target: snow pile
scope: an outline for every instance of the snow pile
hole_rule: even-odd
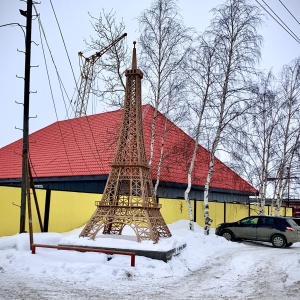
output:
[[[81,231],[74,235],[72,235],[62,238],[59,242],[60,245],[80,246],[99,247],[107,248],[130,249],[142,250],[159,251],[167,251],[177,247],[181,245],[186,244],[186,240],[179,236],[173,236],[169,238],[162,238],[155,244],[150,240],[145,240],[140,243],[136,241],[136,235],[129,235],[132,231],[128,226],[124,228],[122,235],[98,234],[95,240],[88,238],[78,237]]]
[[[299,268],[300,254],[300,243],[294,244],[291,248],[277,249],[262,244],[244,243],[233,243],[215,235],[213,229],[209,236],[205,236],[202,228],[195,224],[195,232],[188,231],[188,221],[181,220],[169,226],[173,238],[163,238],[156,245],[150,241],[134,242],[135,237],[131,229],[125,232],[123,238],[104,237],[100,234],[94,241],[83,238],[78,238],[82,228],[77,229],[67,233],[40,233],[34,234],[34,243],[49,244],[64,244],[68,242],[73,245],[80,240],[94,245],[100,241],[108,244],[112,247],[122,247],[129,249],[133,242],[135,247],[146,248],[150,250],[171,248],[175,243],[185,242],[187,246],[180,254],[167,263],[161,261],[139,256],[136,257],[136,267],[130,267],[130,256],[113,255],[111,260],[106,254],[100,253],[69,251],[41,248],[37,248],[34,256],[29,249],[29,234],[19,234],[9,237],[0,237],[0,299],[54,299],[58,297],[62,299],[100,299],[95,297],[101,288],[102,299],[152,299],[170,299],[172,294],[172,299],[238,299],[255,298],[270,299],[261,296],[281,295],[281,299],[298,299],[300,278]],[[205,296],[200,297],[199,293]],[[288,294],[288,298],[283,297]]]

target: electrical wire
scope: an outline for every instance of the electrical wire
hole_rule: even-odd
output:
[[[272,9],[264,0],[262,0],[265,4],[273,13],[282,23],[297,40],[299,43],[300,41],[300,40],[298,36],[289,28],[286,24]]]
[[[44,50],[42,39],[42,37],[41,36],[41,41],[46,69],[48,78],[48,82],[49,82],[52,100],[54,106],[56,117],[58,124],[61,138],[64,146],[65,154],[67,158],[70,169],[72,174],[74,175],[72,168],[72,165],[69,158],[68,153],[64,139],[62,132],[61,125],[60,127],[60,122],[58,121],[58,117],[57,111],[55,103],[52,89],[51,84],[49,73],[48,69],[45,55]],[[84,158],[84,156],[76,139],[76,137],[73,126],[71,121],[71,128],[75,142],[78,147],[81,158],[81,159],[84,163],[87,170],[89,170],[89,168]],[[60,86],[61,87],[62,82],[58,73],[58,71],[56,67],[57,74],[59,78]],[[48,49],[51,54],[44,31],[43,29],[44,37],[48,46]],[[51,55],[51,56],[53,60],[52,53]],[[61,91],[63,95],[62,88],[61,90]],[[66,106],[65,104],[65,108],[66,110]]]
[[[41,31],[42,32],[48,49],[51,59],[56,71],[58,78],[61,83],[65,93],[69,101],[70,102],[71,102],[67,92],[63,84],[61,77],[60,77],[58,69],[54,59],[49,45],[47,39],[44,28],[43,27],[40,17],[40,15],[38,19],[38,20]],[[38,13],[34,4],[34,8],[36,12],[37,15]]]
[[[57,122],[58,120],[58,116],[56,106],[55,104],[53,92],[50,79],[49,72],[46,59],[44,46],[43,44],[41,31],[42,27],[40,26],[42,26],[40,18],[40,15],[39,15],[35,6],[34,4],[33,6],[34,8],[36,13],[38,16],[39,27],[41,44],[42,46],[42,50],[45,64],[48,81],[51,95],[54,108],[56,116]],[[73,174],[72,166],[67,152],[66,146],[64,142],[63,137],[62,140],[65,152],[70,169],[72,174]],[[58,125],[61,136],[62,138],[62,131],[59,123],[58,121]],[[51,56],[53,60],[52,53],[51,55]],[[44,34],[44,29],[43,32]]]
[[[299,25],[300,25],[300,23],[297,19],[291,12],[282,2],[281,0],[278,1],[285,7],[285,8],[290,14]]]
[[[56,65],[50,49],[49,45],[47,41],[46,35],[42,25],[41,22],[40,17],[39,20],[40,24],[43,34],[45,40],[53,63],[55,67],[58,78],[59,79],[60,87],[62,86],[63,87],[66,94],[67,95]],[[84,163],[86,167],[86,169],[90,171],[88,166],[84,158],[84,156],[82,152],[76,139],[76,136],[71,121],[71,127],[75,142],[77,144],[81,157],[81,158]],[[102,167],[102,169],[104,169],[102,160],[101,160],[99,151],[97,147],[96,146],[96,150],[99,161]],[[95,138],[90,124],[88,118],[86,118],[95,145]],[[51,92],[53,104],[54,104],[57,121],[58,121],[58,117],[56,108],[55,106],[53,93],[51,87]],[[88,144],[91,151],[93,150],[86,136],[87,135],[84,135],[86,139],[87,144]],[[79,125],[80,127],[82,132],[84,133],[84,131],[80,122],[79,121]],[[67,109],[65,101],[64,100],[65,108],[68,116],[68,109]],[[64,139],[60,128],[61,139],[62,137],[63,143],[64,143]],[[49,74],[48,77],[49,84],[51,84]],[[67,152],[66,153],[67,157],[70,165],[70,163],[69,158]],[[45,63],[46,65],[46,59],[44,56]],[[66,148],[65,143],[64,145],[65,149],[66,152]],[[71,103],[70,99],[68,103]],[[36,14],[38,14],[37,12],[36,10]],[[48,70],[47,73],[48,75]],[[72,173],[73,175],[73,170]]]
[[[46,67],[51,94],[56,116],[57,121],[58,121],[58,117],[57,110],[55,104],[50,78],[49,74],[45,55],[44,50],[41,34],[41,30],[40,32],[41,41],[44,57],[44,59]],[[59,75],[58,71],[56,66],[46,37],[45,32],[41,23],[40,17],[39,20],[40,28],[42,29],[44,37],[54,65],[56,70],[59,81],[60,87],[64,85],[63,84],[60,76]],[[76,137],[73,126],[71,121],[71,128],[76,145],[78,146],[79,152],[81,156],[81,160],[84,162],[86,169],[90,171],[89,167],[84,158],[84,156],[76,139]],[[64,145],[65,153],[67,157],[71,172],[73,175],[73,172],[68,154],[66,149],[66,145],[65,144],[64,139],[60,125],[59,121],[58,123],[61,137]],[[64,100],[65,108],[67,110],[65,101]],[[61,87],[62,96],[63,92]],[[81,126],[80,124],[80,126],[83,132],[83,130]],[[38,14],[37,12],[36,10],[36,14]]]
[[[69,119],[70,119],[69,114],[74,115],[76,110],[75,108],[76,106],[77,101],[76,103],[75,101],[73,106],[70,102],[68,108],[66,108],[66,117],[64,118]],[[78,92],[74,89],[72,97],[73,100],[75,95],[76,93],[78,96]],[[80,82],[81,76],[79,76],[79,79],[77,81],[77,86]]]
[[[48,49],[52,59],[52,61],[55,67],[59,82],[62,93],[62,96],[64,101],[65,107],[67,114],[67,118],[69,118],[68,115],[69,109],[67,109],[65,100],[64,99],[64,94],[62,90],[62,88],[63,88],[69,100],[69,107],[72,107],[72,102],[69,98],[62,81],[57,68],[56,66],[49,46],[47,40],[42,24],[40,23],[40,26],[42,30]],[[77,82],[75,78],[74,72],[70,59],[66,46],[62,32],[51,0],[50,1],[52,8],[60,33],[70,65],[78,94],[79,94]],[[86,136],[87,135],[84,135],[91,151],[96,150],[98,157],[100,163],[101,163],[103,170],[103,163],[100,157],[100,155],[99,151],[97,147],[91,147],[90,143]],[[87,169],[89,169],[88,165],[86,163],[83,155],[80,149],[79,145],[76,141],[76,138],[75,133],[72,126],[72,122],[69,124],[71,124],[73,135],[76,143],[79,149],[82,159],[82,160],[85,164]],[[87,121],[93,141],[95,146],[96,142],[91,125],[87,116],[85,116],[85,120]],[[56,117],[58,121],[57,111],[55,106],[53,93],[51,88],[52,99],[55,109]],[[79,122],[79,125],[83,133],[84,133],[81,122]],[[48,78],[49,83],[51,86],[50,79],[50,78]],[[46,60],[44,57],[45,61],[45,65],[46,64]],[[61,135],[62,139],[63,139],[62,133]],[[40,19],[38,20],[41,22]]]
[[[264,10],[281,26],[296,42],[300,44],[300,40],[299,38],[282,20],[271,8],[267,3],[263,0],[262,1],[273,13],[282,23],[282,24],[262,5],[258,0],[255,0],[263,9]],[[284,25],[284,26],[282,25],[283,23]]]
[[[53,5],[52,0],[50,0],[50,3],[56,20],[60,33],[64,46],[68,59],[70,66],[72,71],[73,77],[77,91],[79,91],[78,88],[77,83],[74,72],[73,68],[69,55],[65,42],[60,26],[60,25],[57,18]]]

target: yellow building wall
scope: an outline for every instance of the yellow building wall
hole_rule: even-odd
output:
[[[198,225],[203,227],[204,225],[204,212],[203,201],[197,201],[196,206],[196,222]]]
[[[216,202],[209,202],[209,214],[211,219],[212,217],[213,221],[211,224],[211,227],[214,228],[220,223],[224,222],[224,203]],[[200,226],[204,226],[204,203],[205,202],[201,201],[201,205],[200,207],[202,208],[199,213],[200,213],[200,224],[198,223],[198,219],[199,215],[197,215],[197,222]]]
[[[79,193],[71,192],[51,191],[51,200],[49,221],[48,232],[65,232],[82,226],[89,220],[96,209],[95,202],[101,200],[102,195],[98,194]]]
[[[287,216],[291,216],[293,212],[292,208],[289,208],[281,207],[279,211],[279,216],[284,216],[286,214]],[[275,207],[272,208],[272,210],[270,206],[270,214],[272,213],[273,216],[275,213]]]
[[[89,220],[96,209],[95,202],[101,200],[101,194],[94,194],[70,192],[51,191],[51,200],[48,229],[49,232],[65,232],[82,226]],[[21,188],[0,187],[0,236],[6,236],[13,235],[19,232],[20,220],[20,210]],[[187,206],[185,200],[181,199],[172,199],[160,198],[159,202],[162,206],[161,211],[166,223],[169,224],[182,219],[189,220],[189,215]],[[249,210],[249,206],[244,204],[226,203],[226,222],[233,222],[248,216]],[[224,211],[225,203],[221,202],[209,202],[209,209],[210,217],[214,220],[210,227],[214,228],[219,224],[224,222]],[[204,227],[204,216],[203,201],[196,201],[196,221],[198,225]],[[44,215],[46,191],[37,189],[37,194],[40,212],[42,217],[42,222],[44,222]],[[34,199],[32,194],[31,198],[32,206],[33,228],[34,232],[40,232],[40,229]],[[292,208],[281,207],[280,211],[280,215],[285,216],[285,210],[287,216],[292,216]],[[251,204],[250,209],[250,215],[257,215],[259,212],[259,207]],[[28,231],[28,219],[27,215],[28,209],[26,206],[26,231]],[[266,215],[271,214],[271,209],[266,206],[265,211]],[[191,205],[194,215],[194,200],[191,200]]]
[[[179,199],[173,199],[159,198],[159,204],[163,205],[162,206],[161,209],[161,213],[163,216],[166,223],[169,224],[179,220],[184,219],[189,220],[189,214],[187,205],[185,200]],[[194,202],[192,199],[191,201],[192,211],[194,206]]]
[[[21,189],[13,187],[0,187],[0,236],[8,236],[13,235],[19,232],[20,228],[20,216],[21,194]],[[40,232],[40,227],[38,219],[38,215],[33,195],[31,192],[31,198],[32,224],[34,232]],[[43,223],[43,221],[45,202],[45,191],[41,190],[36,190],[37,197],[38,201],[38,205],[40,212]],[[28,225],[28,206],[26,206],[25,230],[29,232]]]
[[[21,193],[19,188],[4,187],[0,187],[0,201],[1,205],[0,212],[0,236],[7,236],[15,234],[19,231],[20,223],[16,221],[20,218],[20,209],[18,206],[20,206]],[[16,207],[14,204],[18,205]]]
[[[38,217],[37,207],[36,207],[34,198],[32,192],[30,197],[31,201],[32,221],[32,225],[34,233],[35,232],[41,232],[41,229]],[[46,192],[47,191],[43,190],[36,189],[36,192],[38,207],[40,213],[42,225],[43,227],[44,220],[45,202]],[[26,207],[26,218],[25,229],[28,233],[29,232],[28,215],[27,213],[28,207]]]
[[[226,222],[234,222],[238,220],[248,216],[249,214],[249,206],[244,204],[226,203]]]

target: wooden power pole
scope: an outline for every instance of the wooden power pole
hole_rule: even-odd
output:
[[[26,26],[25,57],[25,66],[24,89],[24,100],[23,123],[23,138],[22,161],[22,173],[21,192],[20,227],[20,233],[25,232],[26,203],[26,197],[28,190],[28,186],[29,182],[28,178],[29,174],[28,151],[29,145],[28,141],[29,129],[29,108],[30,86],[30,72],[31,64],[30,60],[31,56],[31,46],[32,12],[32,0],[27,0],[27,11],[20,10],[21,15],[26,16]]]

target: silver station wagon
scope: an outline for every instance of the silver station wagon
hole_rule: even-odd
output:
[[[295,221],[291,218],[286,217],[264,216],[251,216],[240,220],[240,221],[229,223],[224,223],[220,224],[216,227],[215,234],[224,237],[228,240],[232,241],[239,240],[247,240],[258,241],[271,242],[274,247],[280,248],[289,247],[296,242],[300,242],[300,228]]]

